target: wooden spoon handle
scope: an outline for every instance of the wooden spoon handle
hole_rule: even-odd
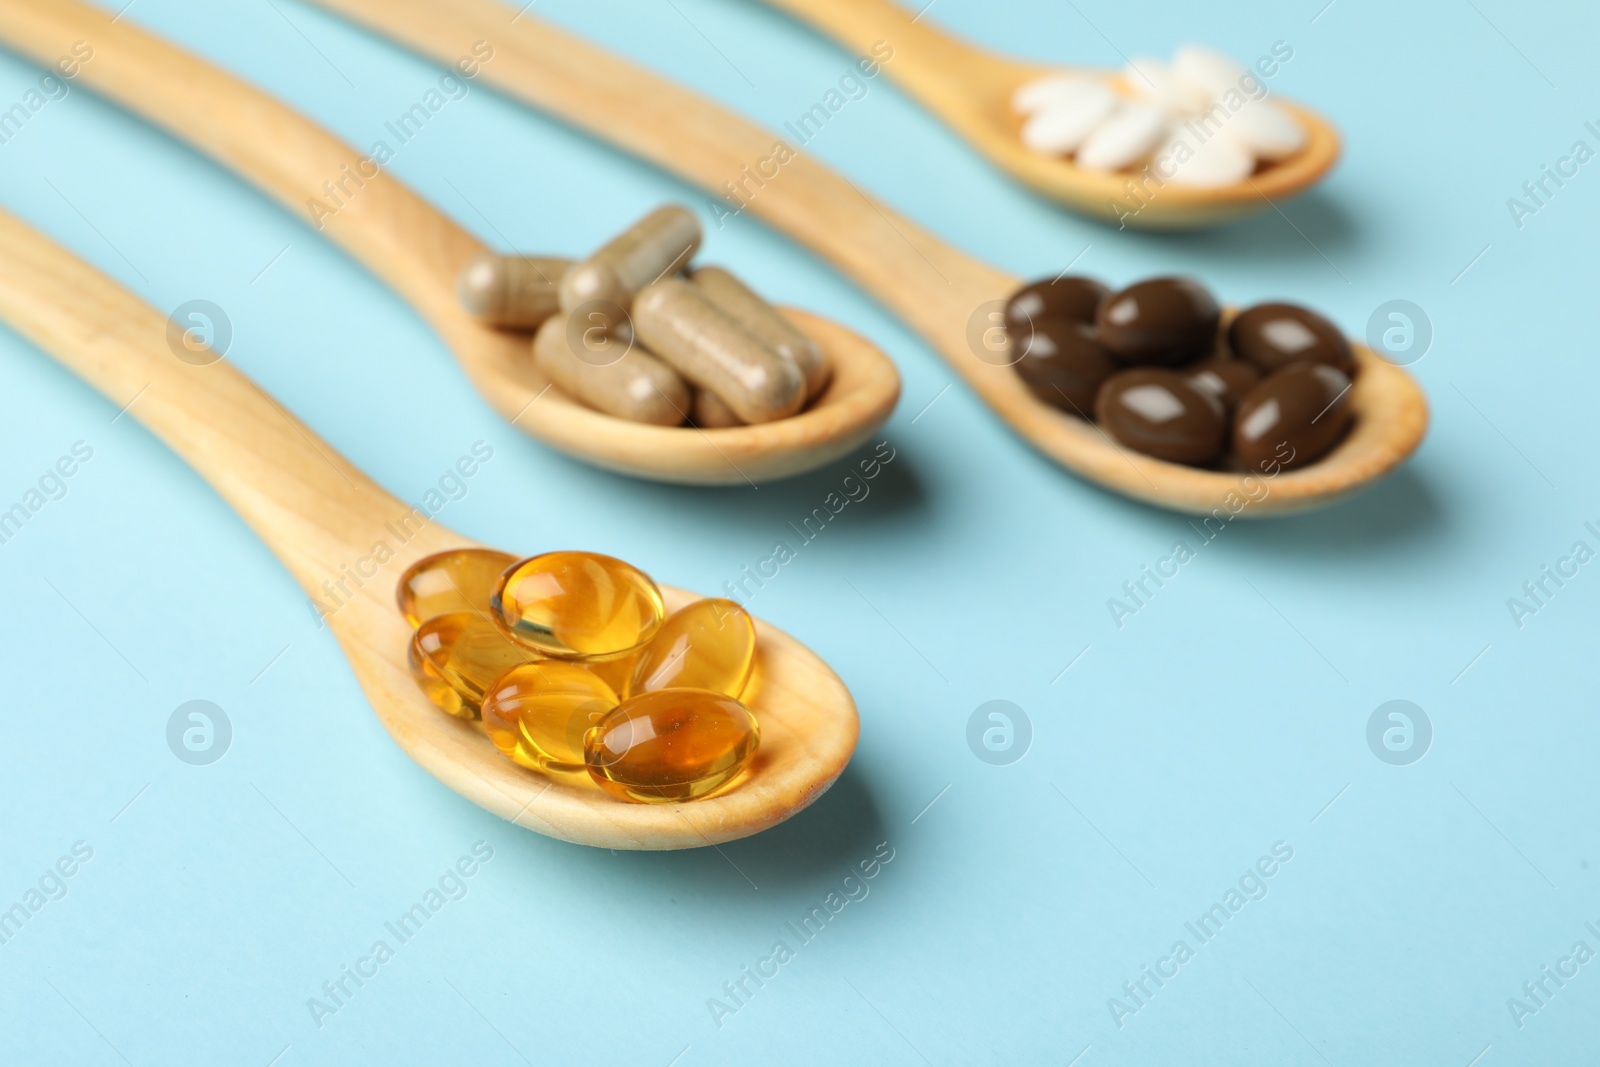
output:
[[[483,246],[382,170],[382,166],[264,93],[159,38],[80,0],[0,0],[0,41],[45,65],[70,52],[74,42],[87,42],[94,54],[81,66],[77,79],[245,176],[313,226],[330,236],[442,329],[459,313],[453,306],[454,277]]]
[[[784,11],[796,20],[808,24],[857,55],[870,56],[884,43],[893,49],[893,59],[883,67],[886,73],[918,98],[936,107],[953,94],[970,106],[969,80],[977,78],[1015,82],[1018,66],[951,36],[892,0],[762,0],[770,6]]]
[[[406,509],[224,360],[200,366],[180,358],[173,350],[167,317],[14,216],[0,210],[0,317],[145,425],[212,485],[266,542],[308,591],[371,547],[370,530]]]
[[[433,58],[450,61],[486,41],[497,53],[483,64],[481,78],[714,193],[705,203],[718,228],[744,210],[763,218],[841,269],[944,353],[963,374],[989,371],[963,345],[968,321],[979,304],[1005,296],[1016,283],[1010,276],[972,259],[869,196],[853,183],[812,158],[792,131],[777,135],[674,83],[493,0],[315,0],[319,3]]]

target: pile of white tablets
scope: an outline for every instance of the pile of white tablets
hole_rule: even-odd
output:
[[[1216,51],[1193,45],[1179,48],[1170,64],[1137,58],[1123,74],[1120,86],[1112,79],[1070,72],[1048,75],[1021,85],[1013,97],[1013,108],[1024,117],[1020,138],[1029,149],[1049,156],[1069,156],[1084,170],[1107,172],[1130,170],[1147,161],[1163,180],[1191,186],[1221,186],[1241,181],[1255,171],[1258,161],[1272,162],[1288,158],[1305,146],[1306,132],[1292,116],[1264,98],[1268,94],[1261,78]]]

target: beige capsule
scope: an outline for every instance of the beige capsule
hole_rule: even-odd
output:
[[[745,423],[762,423],[792,415],[805,401],[805,381],[798,367],[766,346],[710,301],[700,288],[680,278],[665,278],[646,287],[634,299],[633,324],[636,335],[648,348],[695,385],[715,393]]]
[[[636,292],[658,279],[686,268],[703,239],[700,223],[692,211],[682,205],[668,204],[650,213],[587,258],[567,271],[560,285],[560,308],[571,313],[581,308],[599,313],[607,329],[625,322],[629,306]]]
[[[486,251],[471,261],[460,273],[457,283],[458,296],[465,309],[479,321],[491,326],[514,329],[535,329],[560,310],[560,283],[572,260],[548,257],[503,256]]]
[[[820,394],[829,380],[831,370],[819,345],[793,325],[786,317],[734,274],[720,267],[709,266],[696,269],[690,276],[710,300],[760,341],[798,366],[806,380],[806,395],[809,400]]]
[[[743,421],[734,413],[720,397],[706,389],[695,388],[690,421],[696,426],[703,429],[726,428],[744,425]]]
[[[689,387],[678,373],[636,343],[609,335],[597,325],[582,326],[564,311],[547,320],[534,337],[533,356],[536,367],[571,396],[600,411],[628,420],[666,426],[681,425],[691,403]]]

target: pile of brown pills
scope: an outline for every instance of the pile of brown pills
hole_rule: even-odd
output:
[[[1043,402],[1097,423],[1110,438],[1127,448],[1172,462],[1204,467],[1232,464],[1271,475],[1322,459],[1342,439],[1354,418],[1349,396],[1356,363],[1349,342],[1332,323],[1312,310],[1286,303],[1263,303],[1242,311],[1225,324],[1220,306],[1205,288],[1189,278],[1152,278],[1115,293],[1093,278],[1064,276],[1026,284],[1009,299],[1003,316],[1014,369],[1033,395]]]
[[[824,391],[831,373],[821,348],[733,274],[719,267],[689,267],[703,240],[699,221],[688,208],[671,203],[653,211],[583,261],[483,254],[462,270],[457,286],[462,305],[479,321],[501,329],[536,330],[532,348],[535,367],[570,396],[591,408],[625,419],[664,426],[728,427],[768,422],[794,415]]]

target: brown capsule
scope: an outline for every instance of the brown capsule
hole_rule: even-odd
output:
[[[468,312],[484,324],[507,329],[535,329],[560,310],[559,289],[561,280],[572,261],[560,258],[504,256],[486,252],[470,262],[459,275],[457,285],[459,299]]]
[[[819,345],[796,327],[779,311],[730,272],[720,267],[709,266],[696,269],[691,276],[692,280],[714,304],[765,345],[797,365],[805,379],[806,398],[810,399],[820,394],[829,380],[831,369]]]
[[[1143,368],[1123,371],[1109,378],[1100,390],[1096,404],[1096,420],[1111,437],[1130,449],[1172,462],[1203,466],[1222,453],[1227,437],[1227,423],[1222,404],[1213,395],[1193,385],[1183,373],[1172,370]]]
[[[717,394],[735,414],[748,423],[764,423],[793,414],[805,401],[805,381],[798,367],[767,347],[716,306],[695,285],[680,278],[664,278],[640,291],[634,301],[632,322],[637,336],[649,349],[694,384]]]
[[[1018,374],[1034,396],[1043,402],[1085,418],[1091,418],[1099,390],[1105,380],[1122,369],[1098,341],[1090,327],[1063,319],[1040,319],[1010,331],[1010,343],[1022,354],[1014,365]]]
[[[1267,473],[1304,466],[1325,456],[1345,433],[1354,416],[1350,398],[1351,381],[1341,370],[1325,364],[1302,362],[1269,375],[1243,397],[1235,413],[1232,441],[1234,454],[1247,467]]]
[[[1220,308],[1207,289],[1189,278],[1158,278],[1141,282],[1105,298],[1098,308],[1096,322],[1102,344],[1116,357],[1128,364],[1180,365],[1212,352],[1220,319]]]
[[[626,321],[629,306],[638,291],[658,279],[685,269],[699,246],[703,235],[697,217],[687,208],[673,203],[656,209],[594,253],[590,258],[569,268],[560,285],[560,308],[571,313],[581,308],[599,313],[607,330]]]
[[[1331,321],[1311,310],[1286,303],[1267,303],[1254,306],[1240,313],[1229,326],[1229,342],[1234,352],[1269,374],[1297,362],[1306,361],[1331,365],[1348,376],[1354,374],[1354,355],[1348,340]]]
[[[1239,401],[1262,377],[1261,372],[1253,365],[1240,360],[1223,357],[1213,357],[1183,370],[1193,384],[1217,397],[1228,411],[1233,409]]]
[[[1094,279],[1080,276],[1064,276],[1035,281],[1016,291],[1005,306],[1004,321],[1008,331],[1020,331],[1035,323],[1048,319],[1057,319],[1089,325],[1094,324],[1097,308],[1110,291],[1106,286]]]
[[[690,420],[696,426],[703,429],[728,428],[745,425],[741,419],[715,394],[705,389],[695,388]]]
[[[625,419],[664,426],[680,426],[689,410],[690,398],[689,388],[677,373],[638,344],[607,333],[599,322],[585,326],[575,321],[569,313],[561,312],[549,319],[537,332],[533,345],[534,365],[567,393],[594,409]]]

